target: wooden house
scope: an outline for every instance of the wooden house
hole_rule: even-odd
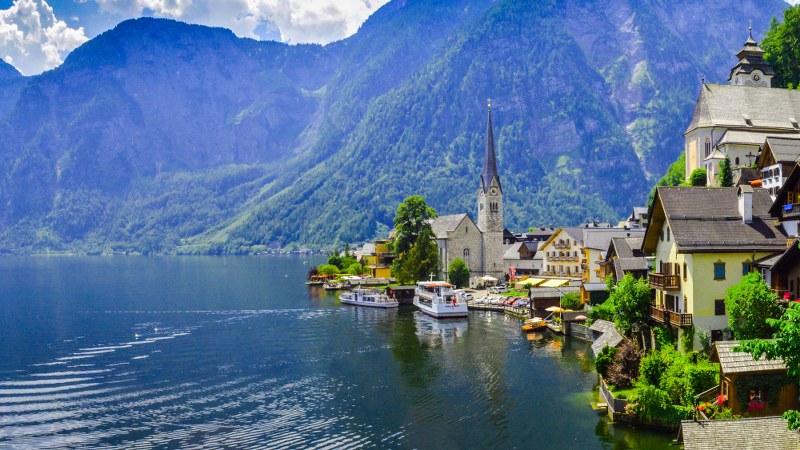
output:
[[[726,407],[730,408],[734,415],[757,416],[757,417],[779,415],[788,410],[799,408],[797,380],[788,376],[786,367],[782,359],[767,360],[763,358],[756,361],[748,352],[733,351],[739,345],[739,341],[717,341],[712,349],[711,360],[720,364],[720,394],[726,397]]]

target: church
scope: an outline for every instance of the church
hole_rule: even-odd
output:
[[[764,57],[765,52],[752,37],[752,29],[743,47],[736,55],[738,61],[731,70],[727,84],[717,84],[703,83],[690,124],[685,132],[686,177],[688,181],[692,171],[700,167],[707,170],[707,186],[719,186],[720,163],[726,156],[730,159],[735,181],[756,162],[760,151],[767,138],[800,139],[800,91],[795,90],[772,88],[772,78],[776,74]],[[773,178],[781,180],[789,175],[780,173],[775,177],[765,177],[765,182]],[[773,195],[776,187],[765,183],[764,187],[772,190]]]
[[[491,103],[489,103],[484,162],[477,192],[477,224],[465,213],[441,216],[432,221],[432,228],[437,242],[440,270],[446,274],[452,261],[458,258],[463,259],[473,276],[492,276],[498,278],[503,278],[503,258],[504,250],[503,235],[504,231],[503,212],[503,192],[497,167],[493,134]]]

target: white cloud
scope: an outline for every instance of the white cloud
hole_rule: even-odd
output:
[[[138,17],[144,15],[171,18],[198,24],[229,28],[240,37],[265,38],[260,32],[264,27],[279,29],[281,41],[292,43],[328,43],[354,34],[367,17],[389,0],[94,0],[104,12],[127,17]]]
[[[12,64],[24,75],[33,75],[52,68],[62,63],[65,56],[87,40],[83,28],[70,28],[63,20],[59,20],[46,0],[14,0],[10,8],[5,10],[0,10],[0,57]]]

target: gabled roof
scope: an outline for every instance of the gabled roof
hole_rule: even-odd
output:
[[[737,373],[763,372],[784,371],[787,369],[782,358],[778,358],[771,360],[763,358],[755,360],[751,354],[747,352],[733,350],[739,345],[739,341],[716,341],[711,351],[710,360],[715,362],[719,362],[721,366],[721,372],[726,374]]]
[[[744,223],[738,208],[738,193],[736,188],[666,187],[662,186],[657,188],[653,204],[649,227],[646,231],[642,249],[647,253],[654,252],[658,244],[663,227],[668,225],[679,253],[701,252],[782,251],[786,244],[786,234],[768,213],[773,200],[765,189],[755,188],[752,193],[752,223]]]
[[[540,247],[541,248],[556,240],[559,235],[563,232],[568,237],[576,241],[581,246],[583,246],[583,233],[582,228],[578,227],[559,227],[552,234]]]
[[[505,252],[503,256],[503,260],[516,260],[520,259],[520,249],[524,244],[524,242],[516,242],[509,247]]]
[[[464,213],[458,214],[440,216],[432,220],[431,223],[432,230],[437,239],[442,239],[447,238],[447,231],[453,232],[465,218],[471,221],[468,215]]]
[[[645,233],[645,229],[641,228],[618,228],[587,228],[583,229],[583,238],[584,248],[588,248],[605,251],[609,249],[612,238],[639,237],[643,237]]]
[[[775,133],[767,132],[743,131],[739,130],[727,130],[716,144],[718,146],[726,144],[738,144],[760,146],[764,143],[768,136],[769,136]]]
[[[800,162],[794,166],[794,167],[781,187],[776,195],[775,199],[768,212],[774,217],[782,218],[782,207],[786,204],[787,196],[787,192],[792,190],[800,181]]]
[[[800,91],[747,86],[712,84],[703,84],[698,98],[693,117],[685,133],[687,133],[699,127],[710,127],[714,126],[732,128],[749,129],[755,131],[762,129],[791,131],[800,132],[791,122],[791,118],[800,118]],[[745,119],[750,118],[750,125]]]
[[[613,237],[611,240],[608,253],[610,256],[613,248],[613,253],[617,255],[618,258],[624,258],[643,257],[644,255],[641,250],[642,243],[644,238],[644,229],[639,236],[633,237]]]
[[[779,254],[777,258],[772,266],[772,270],[785,271],[791,270],[794,267],[800,265],[800,241],[797,238],[783,253]]]
[[[615,327],[613,323],[602,320],[598,320],[593,323],[590,329],[594,331],[598,331],[603,330],[601,335],[592,343],[591,347],[596,357],[599,354],[605,346],[616,347],[623,341],[624,337]],[[603,322],[602,324],[598,324],[598,322]]]
[[[800,449],[800,432],[789,430],[787,422],[778,416],[768,416],[726,420],[716,420],[698,421],[686,420],[681,422],[681,429],[679,438],[683,443],[685,450],[710,450],[727,449],[758,450],[766,448],[779,449]]]
[[[800,135],[780,136],[771,135],[765,138],[762,147],[762,151],[757,160],[758,167],[763,169],[768,164],[764,163],[769,160],[773,160],[777,163],[790,163],[798,161],[800,157]]]

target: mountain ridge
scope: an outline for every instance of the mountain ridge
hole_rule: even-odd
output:
[[[710,6],[722,25],[686,33],[703,21],[692,2],[551,0],[535,4],[517,0],[394,0],[372,15],[352,37],[326,45],[291,45],[237,38],[230,31],[159,19],[128,20],[76,49],[60,67],[39,76],[19,78],[0,102],[0,133],[9,137],[0,146],[0,252],[139,252],[238,253],[298,245],[324,246],[378,237],[388,232],[397,202],[410,193],[422,193],[440,213],[473,212],[484,139],[486,98],[494,98],[498,166],[506,194],[506,224],[515,229],[548,224],[576,224],[587,219],[618,220],[632,205],[643,203],[650,186],[681,151],[683,131],[703,75],[724,77],[741,43],[737,15],[719,1]],[[760,30],[784,8],[778,0],[760,3],[750,0],[740,4]]]

